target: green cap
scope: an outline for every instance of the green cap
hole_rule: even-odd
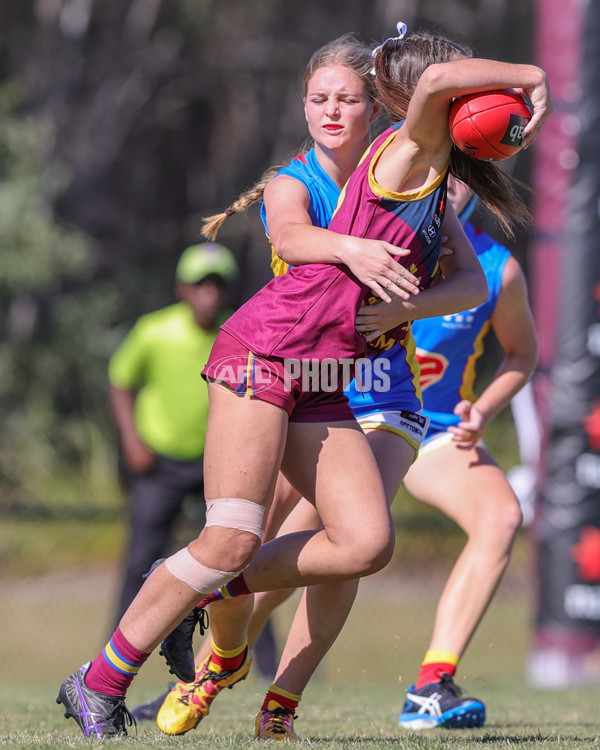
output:
[[[237,265],[233,254],[225,247],[217,243],[209,242],[191,246],[184,250],[177,265],[176,272],[177,280],[184,283],[193,284],[200,282],[209,275],[215,274],[227,281],[235,279],[238,273]]]

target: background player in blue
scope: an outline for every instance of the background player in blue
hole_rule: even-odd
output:
[[[432,636],[415,686],[409,688],[399,725],[413,729],[460,725],[452,676],[491,600],[509,560],[512,544],[522,519],[519,503],[506,477],[481,442],[485,428],[527,382],[537,362],[537,344],[524,275],[509,251],[467,220],[476,200],[470,188],[450,177],[448,193],[481,262],[488,282],[489,298],[485,303],[464,313],[414,322],[413,329],[420,364],[424,411],[430,418],[430,427],[413,466],[409,470],[403,483],[414,497],[434,507],[457,523],[467,535],[467,542],[450,575],[439,602]],[[477,362],[484,350],[484,336],[492,328],[505,355],[494,377],[478,398],[473,391]],[[385,306],[379,305],[361,311],[359,326],[368,330],[387,327]]]

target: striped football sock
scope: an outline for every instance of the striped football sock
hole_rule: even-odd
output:
[[[441,650],[430,649],[427,652],[423,661],[415,688],[417,689],[428,683],[435,682],[441,682],[442,674],[446,673],[452,677],[456,672],[457,666],[460,660],[460,656],[452,652]]]
[[[235,671],[240,667],[244,660],[247,652],[247,641],[238,647],[234,649],[227,650],[219,648],[211,638],[211,647],[212,651],[208,667],[209,670],[218,673],[225,671]]]
[[[303,694],[293,694],[277,686],[275,682],[271,684],[266,695],[262,706],[262,710],[267,710],[272,711],[281,706],[294,714]]]
[[[103,650],[93,662],[85,677],[85,682],[88,688],[107,695],[124,695],[131,682],[149,655],[148,653],[138,650],[129,643],[118,627],[109,642]]]
[[[239,596],[250,594],[251,592],[248,588],[244,579],[243,574],[240,573],[239,575],[213,592],[202,599],[196,607],[202,609],[212,602],[227,599],[235,598]]]

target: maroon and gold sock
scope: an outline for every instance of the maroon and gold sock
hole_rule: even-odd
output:
[[[118,627],[111,639],[104,649],[92,663],[85,677],[85,684],[92,690],[108,695],[125,695],[127,689],[139,670],[150,654],[139,650],[132,646],[123,635]]]
[[[267,710],[272,711],[279,707],[282,707],[294,714],[301,699],[302,695],[293,694],[277,686],[276,683],[272,683],[268,690],[262,706],[262,710]]]
[[[242,573],[213,592],[202,599],[196,607],[203,608],[214,601],[218,601],[225,599],[235,598],[242,595],[246,595],[252,593],[247,586]]]
[[[219,673],[226,671],[236,671],[243,663],[247,653],[248,648],[247,641],[238,647],[234,649],[227,650],[219,648],[211,638],[211,646],[212,650],[208,667],[209,670]]]
[[[428,683],[435,682],[441,682],[442,674],[446,673],[452,677],[456,672],[457,666],[460,660],[460,656],[452,652],[441,650],[434,649],[428,650],[423,661],[415,688],[417,689]]]

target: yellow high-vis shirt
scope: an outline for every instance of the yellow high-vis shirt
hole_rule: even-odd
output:
[[[208,416],[208,401],[207,386],[201,375],[219,329],[208,332],[204,331],[196,324],[192,309],[183,302],[141,316],[109,361],[109,380],[114,387],[127,390],[137,390],[135,405],[135,420],[140,437],[155,452],[173,459],[192,460],[200,458],[203,454]]]

